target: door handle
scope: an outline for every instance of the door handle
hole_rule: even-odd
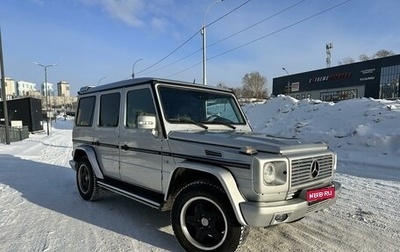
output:
[[[129,149],[128,145],[124,144],[126,145],[121,146],[121,150],[122,149],[126,151],[130,150]]]

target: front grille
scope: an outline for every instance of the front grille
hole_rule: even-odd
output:
[[[320,156],[312,157],[307,158],[295,159],[291,161],[292,172],[291,181],[291,188],[310,182],[317,181],[321,179],[328,178],[332,175],[333,165],[333,155],[324,155]],[[318,161],[319,167],[319,171],[318,175],[314,179],[311,175],[311,166],[314,161]]]

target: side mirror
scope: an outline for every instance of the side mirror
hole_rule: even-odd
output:
[[[145,115],[139,115],[137,119],[138,127],[140,129],[146,129],[155,130],[156,128],[156,118],[155,116]]]

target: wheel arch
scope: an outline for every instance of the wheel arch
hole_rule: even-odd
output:
[[[171,206],[172,204],[173,198],[177,192],[187,184],[198,180],[207,179],[221,186],[224,190],[231,204],[233,210],[239,223],[242,225],[247,225],[247,224],[241,213],[239,204],[246,201],[245,200],[239,190],[236,182],[232,174],[227,170],[220,167],[204,164],[194,163],[196,162],[185,161],[187,162],[180,163],[179,166],[174,169],[169,180],[164,200],[168,203],[165,207]]]
[[[73,160],[76,162],[80,160],[83,156],[86,156],[88,159],[92,167],[96,177],[100,179],[104,179],[103,173],[102,173],[99,165],[97,159],[95,149],[94,151],[93,147],[85,145],[77,146],[74,152]]]

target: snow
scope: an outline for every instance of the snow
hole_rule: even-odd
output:
[[[309,215],[299,222],[266,228],[255,228],[251,230],[246,242],[239,251],[399,251],[400,235],[400,101],[359,99],[330,103],[314,100],[298,100],[285,96],[280,96],[261,104],[247,105],[243,108],[254,129],[265,134],[326,142],[338,155],[338,165],[336,180],[342,183],[343,189],[336,204],[328,209]],[[31,134],[29,138],[23,141],[0,146],[0,251],[182,251],[173,234],[169,221],[169,213],[158,211],[125,198],[111,194],[96,202],[87,202],[81,199],[76,189],[75,174],[68,164],[72,149],[71,135],[72,131],[72,118],[53,122],[50,135],[43,133]]]

